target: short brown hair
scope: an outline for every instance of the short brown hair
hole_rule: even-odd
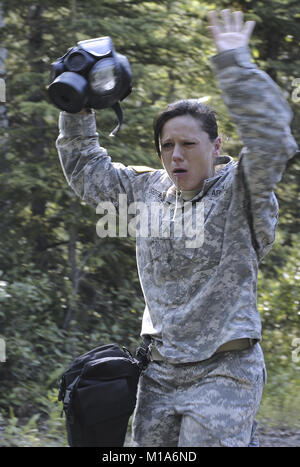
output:
[[[216,111],[205,105],[198,99],[185,99],[176,101],[168,105],[166,109],[159,113],[155,119],[153,124],[154,132],[154,140],[157,153],[161,158],[159,139],[164,125],[169,119],[183,115],[190,115],[201,122],[202,126],[202,130],[208,133],[209,137],[212,142],[218,137],[218,127],[216,119]]]

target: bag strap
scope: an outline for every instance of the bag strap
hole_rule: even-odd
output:
[[[119,101],[112,106],[112,107],[116,114],[118,119],[118,124],[115,129],[111,132],[109,136],[112,137],[116,136],[116,135],[120,129],[123,122],[123,112]]]
[[[147,367],[150,360],[150,345],[152,341],[151,337],[149,335],[145,335],[144,337],[143,335],[143,340],[139,347],[137,348],[136,353],[136,357],[138,361],[138,365],[141,371],[145,370]]]
[[[63,411],[62,410],[61,417],[64,410],[67,417],[69,417],[70,423],[73,423],[73,415],[71,409],[71,403],[75,388],[76,388],[80,379],[81,375],[80,373],[74,380],[70,385],[66,388],[63,400]]]

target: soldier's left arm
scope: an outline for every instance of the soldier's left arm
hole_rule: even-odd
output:
[[[254,26],[253,22],[248,22],[244,26],[241,21],[241,12],[237,12],[230,17],[230,12],[222,13],[224,24],[222,29],[215,16],[211,17],[211,27],[215,42],[220,53],[211,59],[215,70],[216,77],[222,90],[224,101],[237,127],[239,135],[243,142],[244,148],[239,158],[238,167],[238,174],[242,178],[251,208],[252,224],[259,252],[259,256],[263,256],[269,245],[273,244],[278,214],[278,205],[274,192],[276,185],[281,179],[288,160],[293,157],[298,148],[290,130],[290,125],[292,118],[292,112],[280,89],[268,75],[257,67],[251,60],[251,54],[247,44]]]

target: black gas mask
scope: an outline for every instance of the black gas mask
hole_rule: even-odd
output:
[[[50,98],[55,105],[60,109],[70,113],[76,113],[85,108],[101,109],[111,107],[115,110],[119,123],[110,135],[115,136],[123,121],[123,115],[120,102],[128,96],[132,89],[132,76],[129,61],[125,56],[115,52],[111,37],[101,37],[78,42],[76,46],[68,50],[66,54],[58,59],[52,64],[51,83],[48,88]]]

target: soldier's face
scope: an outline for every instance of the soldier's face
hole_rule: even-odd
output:
[[[201,129],[201,122],[190,115],[184,115],[172,118],[165,123],[162,129],[160,141],[162,163],[169,176],[172,180],[179,190],[192,190],[201,189],[204,179],[214,176],[214,168],[216,157],[219,156],[221,147],[221,140],[218,136],[215,141],[211,142],[208,134]]]

